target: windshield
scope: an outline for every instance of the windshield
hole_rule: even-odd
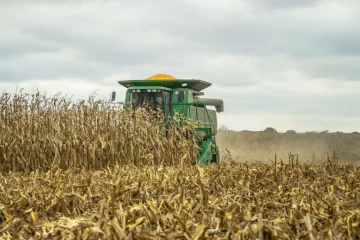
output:
[[[136,109],[140,107],[145,108],[158,109],[164,110],[163,96],[162,92],[133,92],[131,96],[132,96],[133,108]]]

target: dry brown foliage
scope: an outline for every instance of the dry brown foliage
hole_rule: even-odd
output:
[[[191,165],[197,150],[192,138],[186,139],[183,133],[190,128],[178,128],[172,125],[167,139],[157,122],[158,116],[139,111],[135,112],[136,120],[132,120],[131,113],[117,109],[106,102],[89,99],[88,103],[82,102],[73,104],[65,99],[55,97],[49,100],[37,93],[33,95],[18,94],[14,96],[3,94],[0,101],[0,239],[7,239],[360,239],[360,167],[350,164],[339,164],[336,157],[327,159],[324,163],[300,163],[296,155],[290,155],[286,163],[276,156],[273,163],[235,163],[228,154],[223,158],[224,163],[202,167]]]
[[[219,165],[202,167],[198,166],[180,167],[142,166],[118,166],[100,171],[54,170],[46,172],[14,173],[0,175],[0,231],[4,239],[14,237],[41,239],[172,239],[308,239],[358,239],[360,235],[360,168],[352,165],[337,165],[330,162],[319,165],[299,164],[269,164],[251,164],[227,162]]]
[[[170,122],[169,132],[167,137],[159,124],[159,114],[155,112],[150,113],[141,108],[134,113],[127,110],[123,110],[107,101],[95,100],[94,96],[89,97],[88,102],[82,101],[73,104],[71,99],[57,95],[50,98],[37,92],[31,95],[20,92],[12,94],[5,93],[0,96],[0,171],[30,171],[38,169],[47,170],[57,167],[62,169],[81,168],[96,170],[116,164],[159,164],[172,165],[181,163],[192,163],[198,151],[194,138],[184,138],[182,133],[193,130],[186,124],[182,127],[177,127],[174,121]]]

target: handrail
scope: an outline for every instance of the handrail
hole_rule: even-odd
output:
[[[210,131],[214,131],[214,132],[210,134],[216,133],[215,132],[215,127],[209,115],[207,108],[205,108],[209,121],[211,125],[210,129],[212,130]]]

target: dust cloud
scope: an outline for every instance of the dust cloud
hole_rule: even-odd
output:
[[[239,132],[231,131],[218,131],[216,138],[217,143],[219,147],[221,160],[227,153],[228,149],[233,159],[243,162],[249,161],[265,161],[274,160],[275,154],[286,163],[289,158],[289,153],[294,154],[298,154],[300,162],[315,161],[325,161],[327,156],[331,156],[335,153],[340,161],[349,162],[360,162],[360,134],[354,133],[285,133],[263,132],[257,132],[243,131]]]

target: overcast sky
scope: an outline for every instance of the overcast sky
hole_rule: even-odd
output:
[[[73,95],[73,99],[86,98],[95,90],[100,98],[108,97],[112,90],[117,90],[119,100],[123,100],[125,90],[116,81],[126,79],[143,79],[158,73],[166,72],[178,78],[192,78],[206,80],[214,84],[205,91],[205,96],[224,99],[226,112],[218,114],[219,125],[223,124],[234,130],[262,130],[269,126],[281,131],[292,129],[300,132],[325,130],[351,132],[360,130],[360,3],[355,0],[332,1],[302,0],[293,1],[283,0],[176,0],[60,1],[4,1],[0,1],[0,90],[14,92],[17,85],[29,92],[36,88],[48,94],[62,93]]]

